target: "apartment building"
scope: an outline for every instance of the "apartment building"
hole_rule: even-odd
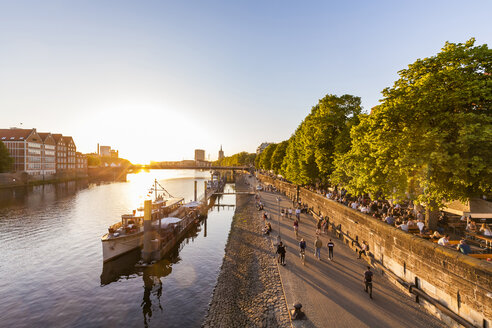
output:
[[[76,167],[76,147],[72,137],[68,136],[63,136],[62,138],[65,146],[66,152],[66,169],[70,170],[74,170]]]
[[[0,139],[5,145],[9,151],[10,155],[14,160],[12,171],[19,172],[24,171],[31,175],[42,175],[43,173],[42,157],[43,147],[43,141],[41,137],[37,132],[36,129],[25,129],[12,128],[8,129],[0,129]]]
[[[79,152],[76,152],[76,170],[80,172],[87,172],[88,165],[87,156]]]
[[[41,170],[42,170],[41,174],[46,175],[52,175],[56,173],[56,142],[51,133],[41,133],[37,133],[41,138],[43,145],[41,149],[42,161]]]

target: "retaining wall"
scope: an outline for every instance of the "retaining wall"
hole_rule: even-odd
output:
[[[341,230],[352,238],[360,242],[367,241],[374,260],[410,284],[418,280],[418,287],[423,291],[457,314],[477,327],[492,327],[492,263],[470,257],[453,250],[442,247],[432,242],[402,231],[373,218],[304,188],[300,188],[299,196],[302,203],[305,203],[315,211],[329,216],[331,222],[337,225],[341,225]],[[282,181],[259,175],[260,180],[270,183],[293,199],[296,194],[296,186]],[[426,307],[450,326],[459,326],[429,303],[424,302]]]

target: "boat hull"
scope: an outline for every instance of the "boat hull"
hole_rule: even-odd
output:
[[[131,251],[137,248],[142,247],[143,243],[143,232],[133,233],[135,234],[121,236],[114,238],[107,238],[107,235],[103,236],[102,240],[103,256],[103,262],[107,262]]]

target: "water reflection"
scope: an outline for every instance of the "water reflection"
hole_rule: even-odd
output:
[[[48,204],[60,199],[73,196],[80,190],[88,188],[89,184],[87,180],[80,180],[76,181],[72,181],[36,186],[29,186],[13,188],[0,189],[0,208],[28,207],[33,208]]]
[[[103,269],[100,278],[102,287],[121,280],[134,279],[141,276],[143,281],[143,295],[141,304],[144,327],[149,326],[153,313],[157,308],[161,313],[164,310],[161,303],[161,298],[163,291],[163,284],[161,279],[171,274],[173,269],[173,265],[177,264],[181,262],[180,253],[184,246],[194,241],[202,230],[202,225],[206,233],[207,219],[205,218],[197,225],[190,230],[178,244],[169,251],[164,258],[148,268],[139,268],[135,267],[136,263],[141,259],[141,249],[134,250],[110,262],[103,263]],[[188,266],[187,275],[181,275],[179,282],[180,287],[189,287],[194,283],[197,276],[193,266]]]
[[[136,270],[134,266],[140,257],[140,250],[102,266],[101,235],[124,214],[141,205],[149,187],[156,177],[172,194],[182,196],[189,200],[193,197],[194,180],[202,181],[210,176],[208,172],[153,171],[128,176],[128,182],[96,185],[81,181],[25,188],[0,190],[0,242],[2,246],[0,254],[0,311],[2,318],[2,326],[29,327],[138,327],[146,323],[150,327],[199,327],[205,315],[222,261],[234,208],[213,208],[207,219],[172,251],[153,270]],[[224,196],[220,204],[234,204],[234,196]],[[203,191],[203,182],[198,182],[199,196]]]

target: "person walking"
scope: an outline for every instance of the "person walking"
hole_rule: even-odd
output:
[[[297,209],[296,207],[295,214],[297,219],[300,223],[300,217],[301,211],[299,207]]]
[[[331,239],[330,239],[327,245],[329,253],[329,260],[331,260],[332,262],[333,258],[334,244]]]
[[[297,220],[298,219],[295,219],[293,225],[294,230],[296,238],[298,237],[298,232],[299,224]]]
[[[323,245],[321,240],[320,240],[319,236],[317,236],[315,242],[314,241],[315,252],[314,254],[317,259],[318,257],[318,260],[321,260],[320,254],[322,246]]]
[[[278,261],[281,265],[285,265],[285,259],[286,249],[282,242],[280,242],[277,247],[277,254],[279,254]]]
[[[369,296],[372,300],[372,281],[373,273],[370,266],[367,266],[367,272],[366,270],[364,274],[365,292],[370,294],[369,295]]]
[[[304,265],[305,262],[305,257],[306,243],[304,239],[302,237],[301,240],[299,243],[300,257]]]
[[[321,232],[321,228],[322,222],[320,218],[317,222],[316,229],[316,233],[318,236]]]

